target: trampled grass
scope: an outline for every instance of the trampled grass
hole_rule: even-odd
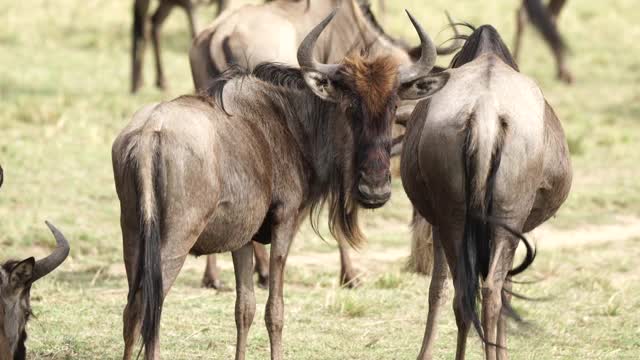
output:
[[[150,45],[146,58],[146,85],[136,97],[128,94],[131,1],[0,0],[0,162],[5,170],[5,183],[0,191],[0,259],[46,254],[53,242],[42,221],[49,219],[71,239],[72,254],[62,268],[33,287],[33,305],[37,318],[30,323],[28,348],[33,358],[62,359],[108,359],[122,356],[121,313],[127,293],[122,267],[118,204],[113,185],[110,154],[111,142],[135,110],[146,103],[193,91],[186,53],[190,45],[185,16],[177,9],[164,28],[164,59],[170,90],[163,93],[154,89]],[[563,123],[572,152],[574,179],[572,194],[551,225],[565,229],[615,222],[619,216],[640,217],[640,153],[636,150],[640,140],[640,51],[635,40],[640,38],[639,11],[635,0],[618,0],[607,2],[569,2],[559,22],[573,54],[569,60],[577,82],[571,87],[557,82],[551,54],[530,26],[527,30],[521,61],[522,71],[536,78]],[[352,292],[337,288],[337,252],[330,236],[325,243],[305,227],[294,243],[285,289],[285,350],[288,359],[413,359],[419,350],[426,314],[427,279],[401,272],[404,252],[408,252],[410,205],[396,180],[392,201],[383,209],[366,213],[362,220],[371,241],[357,261],[364,274],[362,288]],[[543,241],[537,263],[527,277],[543,279],[539,283],[517,289],[531,296],[552,296],[549,302],[516,302],[516,306],[533,325],[515,327],[509,345],[514,359],[635,359],[640,351],[640,317],[637,311],[640,296],[638,240],[611,242],[569,247],[548,247]],[[231,358],[234,346],[233,292],[216,293],[198,288],[203,259],[190,259],[167,300],[162,323],[163,357],[168,359]],[[388,1],[389,13],[384,23],[389,32],[415,42],[415,35],[401,9],[409,8],[440,43],[449,37],[443,10],[448,9],[458,20],[493,24],[511,45],[517,1],[393,1]],[[249,342],[249,358],[268,358],[268,337],[262,321],[267,292],[257,291],[258,310]],[[456,326],[448,304],[440,325],[437,358],[452,358]],[[222,260],[224,280],[234,283],[228,254]],[[470,344],[470,359],[480,358],[479,343],[474,337]],[[214,8],[200,8],[201,25],[211,19]]]

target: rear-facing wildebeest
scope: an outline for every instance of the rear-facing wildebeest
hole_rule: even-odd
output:
[[[413,63],[412,57],[419,57],[421,46],[412,48],[386,34],[373,15],[367,1],[361,0],[319,0],[308,3],[278,0],[267,4],[255,5],[248,5],[226,12],[198,35],[194,42],[189,55],[194,83],[197,90],[202,90],[220,73],[236,63],[251,70],[260,63],[276,61],[293,66],[297,65],[296,51],[300,43],[312,26],[320,21],[338,5],[335,18],[325,32],[318,40],[313,52],[316,58],[328,63],[337,63],[348,55],[366,49],[371,56],[389,55],[400,65],[409,65]],[[347,242],[338,239],[341,263],[340,282],[342,286],[353,287],[358,285],[359,279],[349,255]],[[209,255],[207,261],[207,266],[203,279],[203,285],[219,284],[215,263],[215,255]],[[256,245],[256,269],[262,280],[268,275],[266,264],[267,255],[261,245]],[[455,40],[451,45],[437,49],[439,54],[453,53],[461,44]],[[411,106],[402,106],[398,113],[410,114]]]
[[[572,176],[568,147],[561,124],[535,82],[518,72],[518,67],[495,29],[486,25],[475,29],[452,61],[447,84],[435,96],[418,104],[408,124],[401,161],[401,175],[404,188],[416,210],[433,225],[434,249],[434,267],[429,292],[429,310],[425,334],[419,359],[431,359],[435,334],[435,325],[443,293],[448,264],[454,283],[454,309],[458,330],[456,359],[463,359],[468,331],[472,323],[484,340],[486,359],[507,359],[506,321],[504,313],[516,316],[509,305],[512,276],[525,270],[533,260],[535,253],[522,234],[532,230],[553,215],[569,195]],[[523,263],[512,269],[515,250],[521,240],[526,246],[527,252]],[[476,300],[481,297],[482,323],[476,312]]]
[[[26,348],[25,343],[27,338],[26,325],[32,313],[30,305],[30,294],[31,286],[34,282],[48,274],[55,269],[65,260],[69,253],[69,245],[63,234],[50,223],[45,222],[55,237],[57,244],[56,248],[49,256],[37,261],[32,257],[19,261],[10,260],[0,264],[0,360],[21,360],[26,359]]]
[[[359,207],[376,208],[382,206],[391,196],[389,164],[393,115],[397,98],[415,98],[436,92],[446,81],[445,75],[427,75],[436,60],[436,47],[420,25],[411,18],[423,44],[421,59],[409,67],[399,67],[390,57],[349,56],[339,64],[322,64],[312,56],[316,41],[333,16],[335,11],[314,28],[301,43],[298,52],[299,69],[271,63],[259,65],[249,73],[233,68],[224,74],[205,92],[198,96],[184,96],[168,102],[148,106],[140,109],[114,142],[112,154],[116,187],[121,206],[124,258],[129,285],[129,297],[124,313],[125,360],[131,357],[138,335],[142,335],[146,359],[159,358],[159,325],[163,301],[189,253],[196,255],[232,251],[236,280],[236,314],[237,336],[236,359],[244,359],[248,331],[256,311],[252,280],[253,255],[252,239],[271,244],[269,291],[265,319],[270,339],[272,359],[282,359],[283,299],[283,272],[291,241],[301,222],[310,213],[315,213],[326,203],[329,209],[329,226],[334,236],[347,239],[355,247],[364,241],[357,220]]]

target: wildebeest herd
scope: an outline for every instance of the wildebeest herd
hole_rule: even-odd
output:
[[[419,359],[432,359],[438,314],[448,273],[454,284],[454,311],[458,329],[456,359],[464,359],[468,332],[472,325],[483,341],[486,359],[507,359],[506,332],[508,318],[521,319],[511,306],[511,278],[529,268],[536,253],[524,235],[554,215],[568,196],[572,178],[568,147],[561,124],[536,83],[519,71],[515,58],[492,25],[473,26],[448,20],[455,34],[449,47],[437,47],[417,19],[406,13],[421,42],[414,48],[384,33],[365,0],[278,0],[223,10],[211,25],[197,34],[192,1],[161,0],[151,20],[158,87],[166,85],[160,58],[160,26],[175,5],[186,8],[194,40],[189,55],[196,93],[141,107],[113,142],[112,157],[115,186],[120,203],[124,258],[129,289],[123,317],[124,360],[137,355],[141,338],[145,359],[160,358],[159,330],[163,303],[188,255],[208,255],[203,286],[220,288],[214,253],[232,252],[236,283],[236,359],[245,359],[248,333],[256,311],[252,273],[259,272],[259,286],[269,289],[265,317],[273,359],[283,359],[284,270],[292,239],[307,217],[316,230],[321,209],[327,211],[329,228],[339,245],[342,268],[339,281],[345,286],[358,285],[347,249],[363,245],[364,237],[357,220],[362,209],[382,208],[391,196],[391,156],[400,155],[402,185],[414,208],[414,237],[432,237],[432,272],[426,328]],[[0,359],[26,359],[26,324],[30,315],[30,285],[59,266],[69,254],[69,245],[63,234],[47,221],[58,247],[45,259],[8,260],[0,266]],[[518,15],[516,53],[526,16],[539,28],[556,55],[559,79],[572,81],[564,59],[566,48],[554,24],[564,1],[552,0],[546,9],[539,0],[524,0]],[[131,90],[135,92],[142,84],[141,71],[149,0],[134,1]],[[456,53],[447,68],[434,66],[438,55]],[[521,242],[527,251],[522,262],[514,266],[515,250]],[[396,122],[405,128],[402,134],[391,132]],[[227,6],[229,1],[219,1],[219,10]]]

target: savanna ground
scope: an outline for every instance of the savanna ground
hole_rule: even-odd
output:
[[[61,228],[71,241],[72,255],[60,269],[34,286],[32,301],[36,318],[30,322],[28,348],[33,359],[108,359],[122,356],[121,313],[127,295],[121,255],[118,204],[113,185],[110,155],[111,142],[136,108],[146,103],[193,91],[187,57],[189,42],[185,16],[177,10],[164,27],[164,58],[171,91],[154,90],[150,51],[146,58],[146,87],[135,97],[128,94],[131,1],[0,0],[0,162],[5,170],[5,183],[0,193],[0,259],[46,254],[54,241],[42,222],[48,218]],[[521,63],[522,71],[536,78],[564,124],[570,145],[575,173],[571,196],[556,217],[531,237],[538,243],[539,257],[524,278],[541,280],[533,285],[518,285],[517,290],[529,296],[551,298],[542,302],[515,301],[515,306],[531,324],[525,326],[513,324],[509,346],[513,359],[636,359],[640,354],[640,182],[640,122],[640,58],[638,18],[640,11],[636,0],[569,1],[559,24],[571,47],[575,86],[557,83],[551,54],[531,27],[527,29]],[[427,278],[402,272],[408,250],[410,206],[396,178],[391,203],[383,209],[366,213],[364,224],[370,243],[356,257],[364,285],[356,290],[342,290],[337,286],[338,258],[333,239],[321,240],[306,227],[296,238],[286,275],[284,336],[287,359],[414,359],[419,349],[427,313]],[[162,326],[162,351],[165,359],[232,358],[234,349],[234,293],[201,289],[199,285],[204,259],[189,259],[165,303]],[[384,23],[390,33],[417,41],[401,8],[410,8],[439,42],[447,39],[443,10],[447,9],[458,19],[476,24],[493,23],[511,45],[517,1],[393,1],[388,1],[390,9]],[[268,358],[268,337],[262,321],[267,292],[257,289],[258,309],[249,340],[249,359]],[[456,325],[448,303],[441,319],[436,358],[453,358]],[[227,253],[221,260],[224,280],[233,286],[231,258]],[[468,353],[471,359],[481,358],[480,342],[471,335]],[[212,18],[214,7],[198,9],[201,27]]]

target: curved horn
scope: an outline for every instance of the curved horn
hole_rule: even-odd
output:
[[[298,47],[297,57],[299,65],[303,70],[310,69],[326,74],[330,74],[336,71],[339,65],[333,64],[325,64],[319,63],[313,59],[313,52],[315,44],[320,35],[335,15],[338,9],[334,9],[326,18],[312,29],[307,35]]]
[[[437,56],[437,51],[435,45],[421,25],[417,21],[409,12],[408,10],[405,10],[411,21],[421,41],[421,55],[419,60],[411,65],[402,67],[399,72],[399,79],[401,84],[409,82],[421,76],[428,74],[435,64]]]
[[[3,170],[1,166],[0,167],[0,187],[2,186],[3,182]]]
[[[47,221],[44,221],[56,239],[57,246],[50,255],[36,262],[33,275],[32,282],[36,281],[49,273],[59,266],[66,259],[69,254],[70,248],[68,242],[64,236],[57,228]]]
[[[437,55],[449,55],[455,52],[462,47],[464,41],[461,39],[455,23],[452,19],[448,11],[445,11],[448,20],[450,25],[454,32],[454,35],[452,44],[446,47],[437,47]]]

